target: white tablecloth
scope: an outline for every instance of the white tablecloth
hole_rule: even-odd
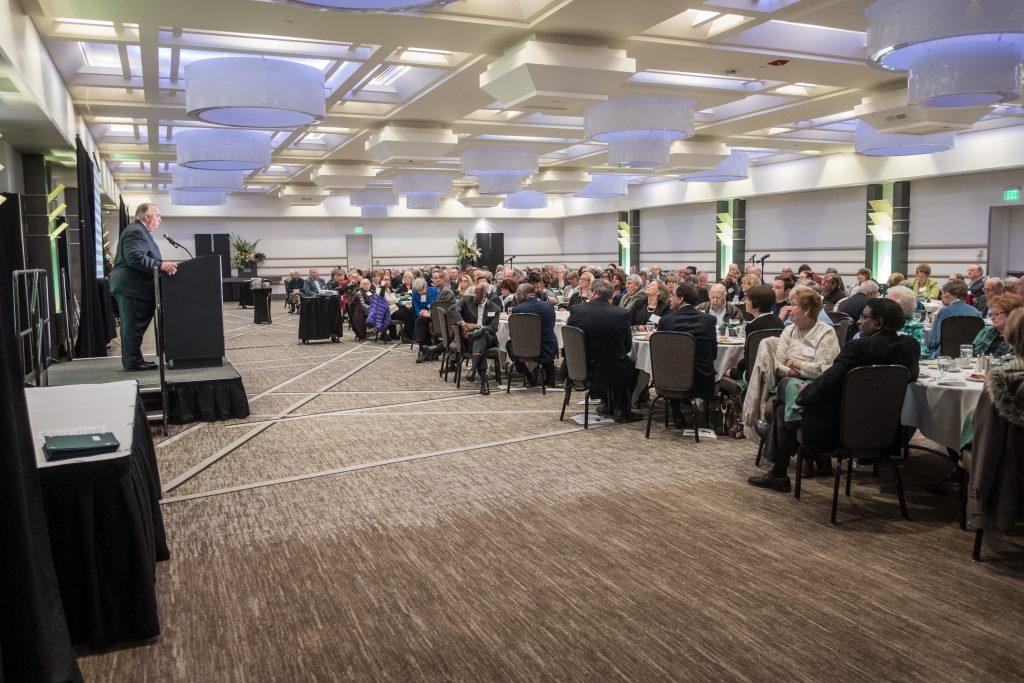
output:
[[[500,320],[497,335],[498,346],[500,353],[504,355],[506,350],[506,345],[510,337],[507,317],[503,315],[502,319]],[[562,329],[566,323],[567,317],[557,316],[554,331],[559,349],[563,348],[562,333]]]
[[[962,425],[966,414],[974,409],[984,388],[984,383],[967,380],[968,372],[949,372],[945,381],[929,381],[938,375],[936,368],[923,366],[921,379],[908,386],[901,417],[904,425],[916,427],[925,437],[947,448],[959,451]]]

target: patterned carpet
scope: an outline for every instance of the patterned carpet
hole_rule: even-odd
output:
[[[857,469],[851,497],[840,500],[839,526],[827,524],[831,480],[808,479],[802,499],[749,487],[744,479],[755,471],[752,444],[725,438],[699,443],[656,425],[648,442],[641,423],[584,429],[558,419],[563,393],[515,390],[480,397],[471,383],[459,390],[437,377],[437,364],[416,364],[408,346],[368,342],[297,344],[297,317],[281,313],[272,327],[251,325],[251,311],[225,307],[228,357],[243,376],[254,413],[245,420],[178,428],[156,448],[166,491],[163,509],[173,558],[157,571],[163,635],[149,644],[82,655],[81,667],[88,681],[569,680],[1022,680],[1024,541],[992,533],[981,564],[969,560],[973,534],[957,529],[957,500],[924,490],[949,470],[934,456],[915,455],[903,465],[911,520],[900,520],[890,472]]]

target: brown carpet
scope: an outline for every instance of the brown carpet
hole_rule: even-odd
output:
[[[173,557],[158,569],[162,635],[148,644],[82,656],[80,664],[89,681],[522,680],[1021,680],[1024,666],[1023,542],[993,533],[981,564],[970,561],[971,534],[956,528],[957,500],[926,493],[922,484],[941,478],[948,468],[936,457],[915,455],[903,466],[912,520],[900,521],[890,472],[856,471],[852,497],[840,500],[840,525],[828,525],[830,480],[808,480],[802,501],[747,486],[755,451],[749,442],[721,439],[700,443],[656,425],[648,442],[639,423],[588,430],[557,420],[563,394],[536,390],[477,396],[471,383],[459,391],[437,378],[437,363],[417,365],[407,348],[378,344],[296,344],[296,316],[277,316],[275,325],[236,331],[230,353],[252,394],[273,390],[254,400],[249,420],[179,429],[156,449],[165,486],[222,450],[224,455],[165,494],[164,514]],[[253,438],[227,451],[228,446],[258,429]],[[244,326],[227,318],[226,329]]]

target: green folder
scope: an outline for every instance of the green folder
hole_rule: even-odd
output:
[[[43,451],[47,461],[89,456],[115,452],[120,448],[120,444],[114,435],[109,432],[99,433],[71,435],[46,436]]]

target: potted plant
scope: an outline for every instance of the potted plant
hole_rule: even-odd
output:
[[[457,255],[456,260],[460,268],[465,268],[473,263],[480,257],[481,253],[476,241],[475,236],[471,238],[467,237],[460,228],[456,241],[456,247]]]
[[[256,250],[260,240],[250,241],[244,239],[238,235],[231,236],[231,246],[234,253],[231,260],[232,265],[237,268],[239,277],[257,277],[257,265],[263,263],[267,256],[263,253]]]

